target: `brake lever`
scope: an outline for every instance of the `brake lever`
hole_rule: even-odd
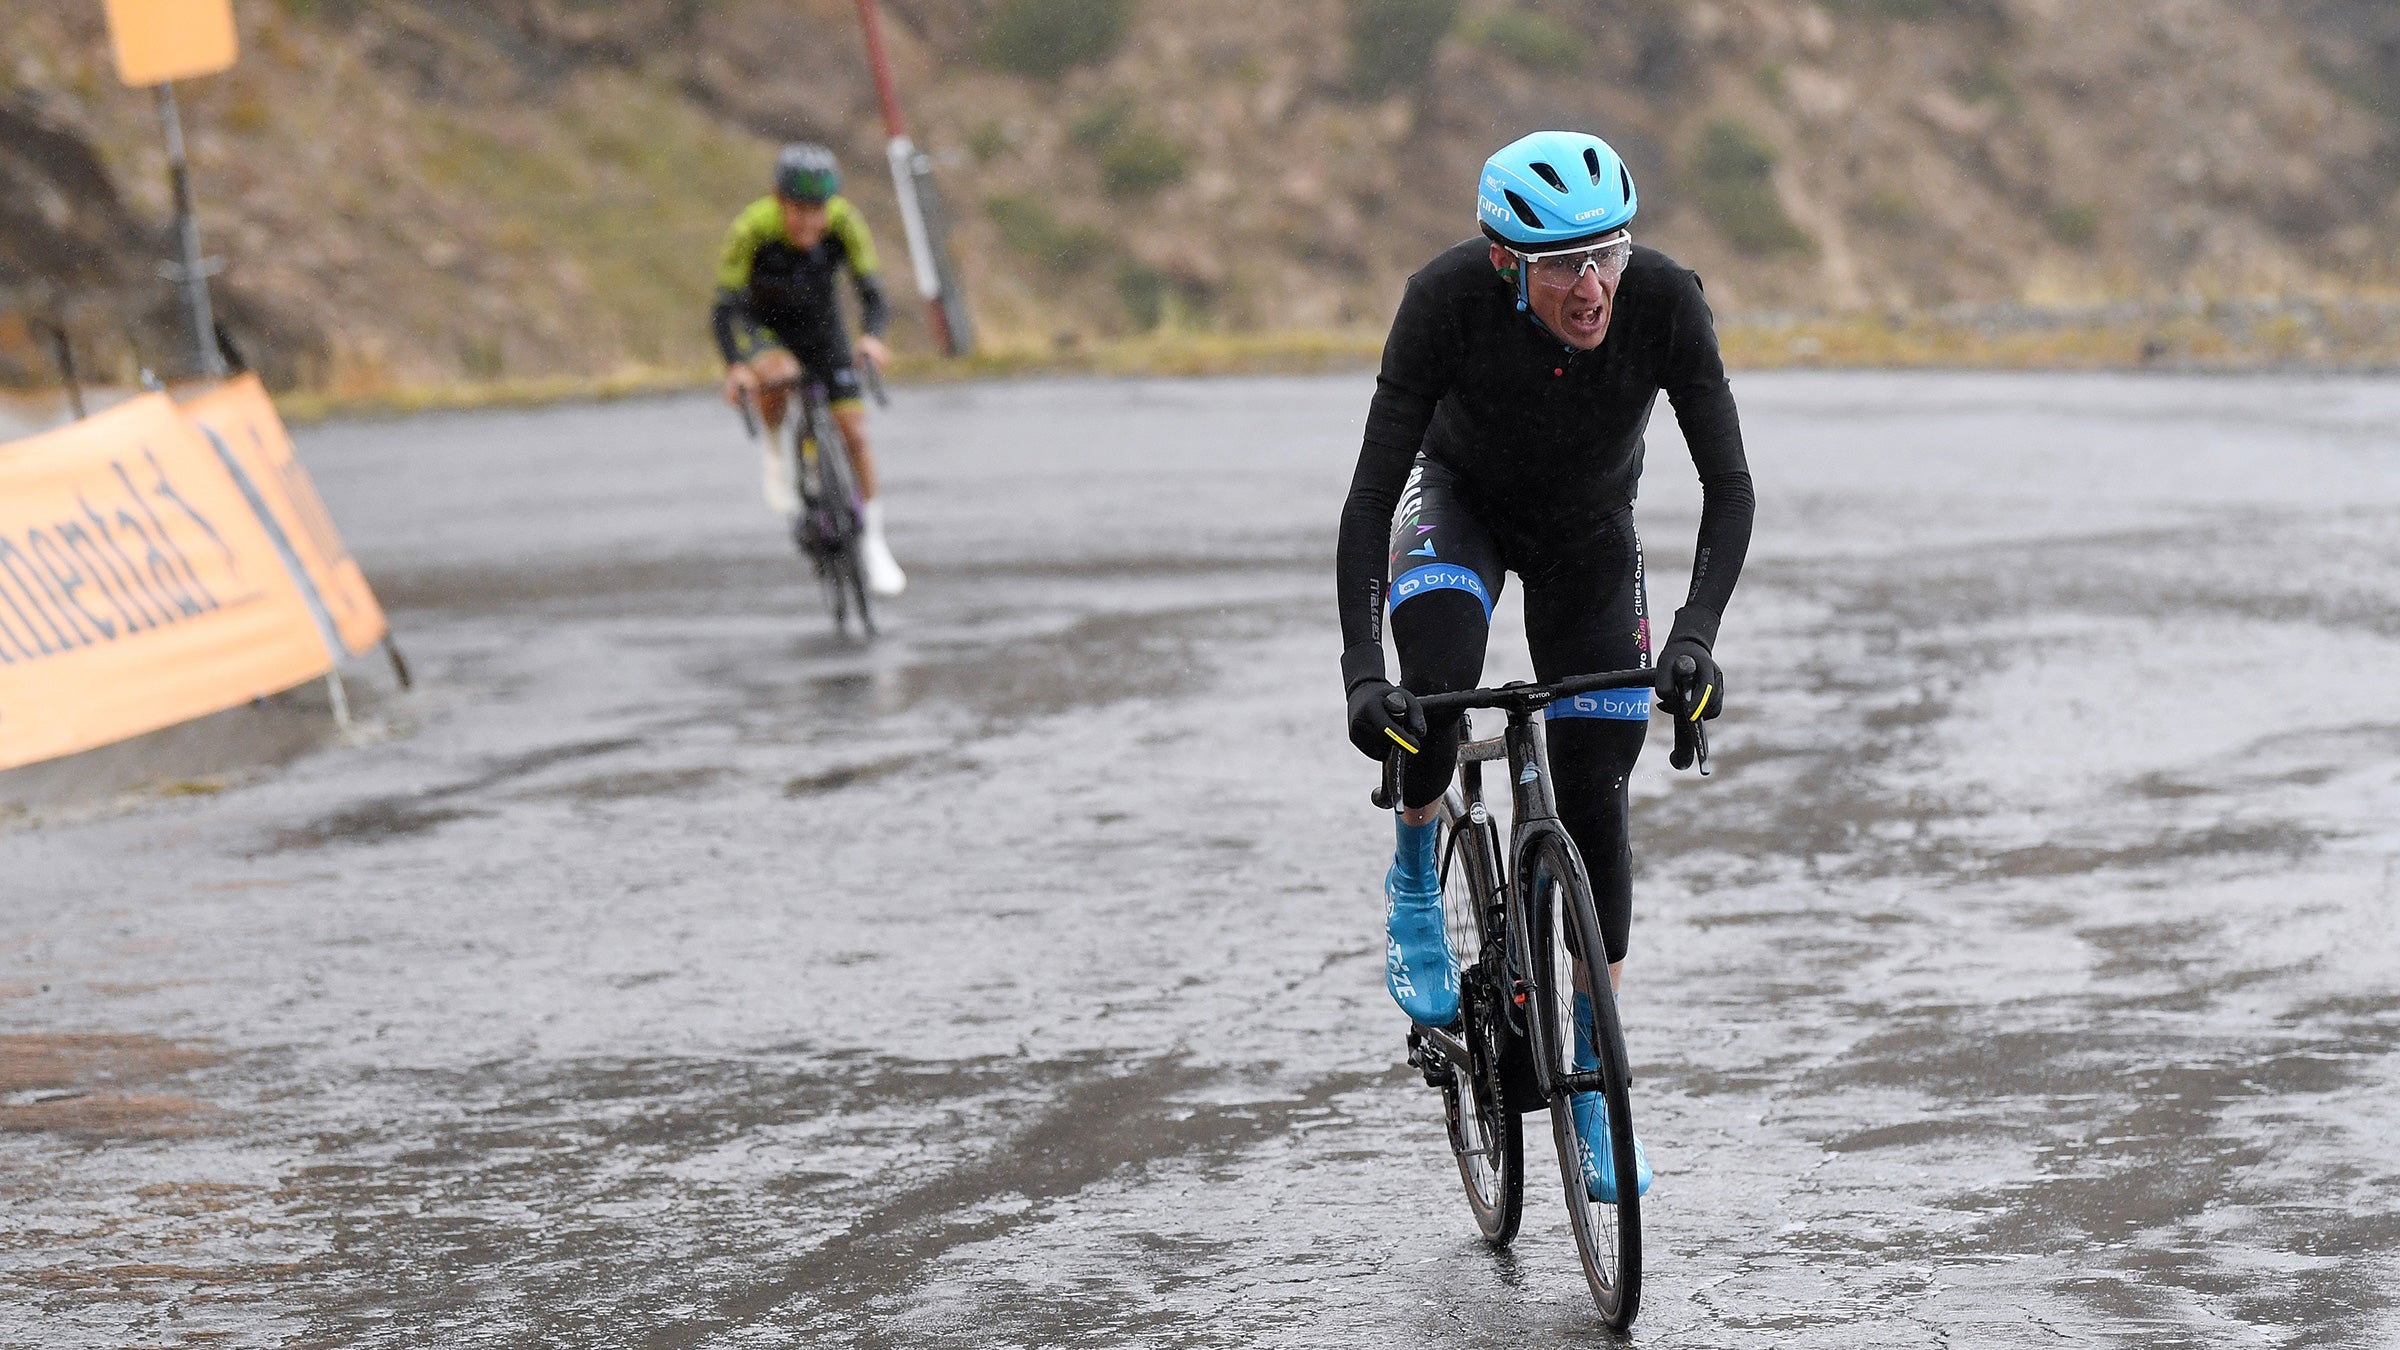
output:
[[[1704,728],[1700,720],[1677,716],[1671,719],[1676,740],[1670,755],[1670,765],[1680,771],[1697,764],[1700,776],[1712,775]],[[1688,708],[1693,702],[1697,677],[1696,663],[1688,656],[1679,657],[1672,673],[1679,703]]]
[[[1385,758],[1381,785],[1371,791],[1370,798],[1371,804],[1379,810],[1397,810],[1400,798],[1401,760],[1402,752],[1396,749]]]
[[[1376,808],[1386,810],[1397,809],[1401,800],[1402,750],[1395,748],[1385,758],[1382,784],[1371,793],[1371,802]],[[1405,715],[1408,705],[1406,695],[1395,689],[1384,695],[1384,709],[1396,718]]]
[[[1679,770],[1690,767],[1696,762],[1700,776],[1706,777],[1712,774],[1704,729],[1699,722],[1678,718],[1673,721],[1675,732],[1675,745],[1670,755],[1671,766]]]

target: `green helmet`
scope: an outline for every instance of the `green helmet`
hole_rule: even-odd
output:
[[[839,164],[833,153],[823,145],[806,142],[793,142],[784,146],[779,153],[774,172],[774,192],[783,199],[806,204],[822,204],[835,194],[840,184]]]

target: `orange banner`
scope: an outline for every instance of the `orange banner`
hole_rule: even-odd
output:
[[[149,395],[43,435],[0,447],[0,769],[91,748],[232,707],[324,675],[334,661],[289,567],[215,449],[164,395]]]
[[[288,544],[350,655],[363,655],[386,635],[388,623],[360,568],[349,553],[261,383],[255,375],[243,375],[182,406],[182,412],[232,458],[244,482],[257,493],[269,522]]]

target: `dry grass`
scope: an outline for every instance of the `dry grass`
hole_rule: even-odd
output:
[[[2328,299],[2304,298],[2110,306],[2078,312],[1995,307],[1916,315],[1836,315],[1731,322],[1720,330],[1728,367],[1750,369],[1790,368],[2143,369],[2248,371],[2282,369],[2380,370],[2400,367],[2400,302],[2384,297]]]
[[[1170,376],[1252,373],[1296,373],[1372,366],[1380,351],[1382,335],[1356,331],[1231,334],[1163,331],[1131,338],[1062,344],[1006,334],[986,335],[977,352],[959,361],[905,352],[897,354],[893,378],[900,383],[929,383],[1055,373]],[[572,401],[597,401],[714,387],[720,375],[716,366],[697,367],[629,367],[606,375],[465,381],[330,391],[301,390],[280,395],[276,403],[288,423],[303,423],[348,416],[397,416],[430,411],[533,406]]]
[[[2302,299],[2118,307],[2072,312],[2000,307],[1935,314],[1794,316],[1728,320],[1719,330],[1728,368],[2095,370],[2170,369],[2244,371],[2288,368],[2374,370],[2400,368],[2400,300]],[[1015,333],[986,333],[977,353],[959,361],[903,352],[892,375],[902,384],[1060,374],[1163,377],[1372,369],[1380,356],[1382,333],[1366,329],[1232,333],[1168,329],[1131,337],[1097,341],[1062,341]],[[287,393],[277,400],[288,421],[606,400],[711,387],[719,376],[714,366],[633,366],[603,375],[464,381]]]
[[[348,388],[342,391],[304,390],[279,394],[276,405],[287,423],[300,424],[340,417],[402,416],[433,411],[542,406],[557,403],[603,401],[714,386],[720,373],[713,367],[686,366],[680,367],[631,367],[599,376],[574,375],[416,383]]]
[[[973,379],[1040,373],[1171,376],[1247,373],[1298,373],[1372,366],[1382,349],[1382,333],[1359,330],[1228,333],[1170,329],[1098,342],[1061,342],[1014,334],[986,334],[977,353],[961,361],[904,360],[894,375],[903,379],[944,378]]]

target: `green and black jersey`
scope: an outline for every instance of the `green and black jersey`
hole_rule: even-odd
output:
[[[808,360],[811,352],[836,347],[846,355],[849,344],[841,336],[835,278],[847,267],[860,299],[862,330],[879,336],[889,322],[889,307],[879,282],[876,249],[862,214],[839,194],[827,202],[828,229],[814,248],[800,249],[786,233],[777,199],[770,195],[749,204],[731,224],[720,255],[710,324],[726,362],[747,360],[765,348],[782,345]]]

